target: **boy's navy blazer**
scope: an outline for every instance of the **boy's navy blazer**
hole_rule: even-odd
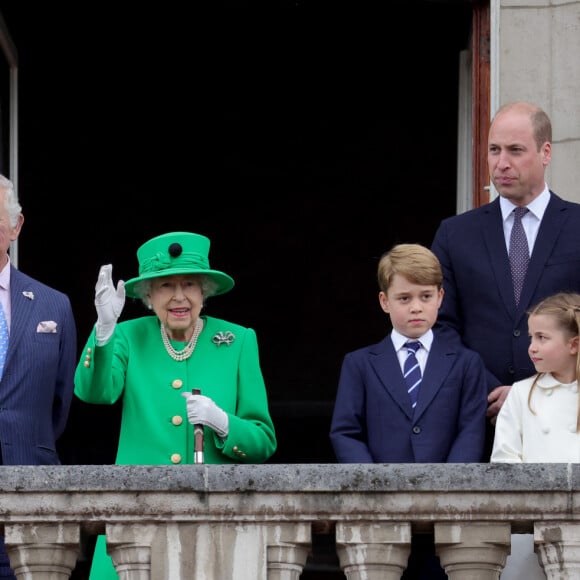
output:
[[[526,378],[536,372],[528,354],[529,341],[527,322],[527,311],[545,297],[561,291],[580,292],[580,204],[569,202],[550,192],[550,199],[543,217],[532,252],[519,304],[516,308],[499,198],[481,207],[443,220],[436,234],[431,248],[440,260],[443,269],[445,294],[435,327],[450,328],[458,332],[466,346],[480,353],[487,367],[488,390]]]
[[[395,348],[389,335],[379,343],[348,353],[343,361],[331,425],[330,437],[338,462],[345,463],[481,462],[483,454],[485,435],[487,400],[484,365],[478,354],[464,347],[455,339],[450,340],[435,331],[421,385],[416,408],[412,410],[410,399]]]
[[[10,293],[11,299],[11,321],[9,343],[3,374],[0,384],[0,434],[3,462],[8,465],[51,465],[60,463],[55,442],[64,431],[73,397],[74,373],[78,360],[76,327],[70,302],[66,295],[45,285],[21,272],[11,265]],[[56,323],[56,332],[41,332],[48,326],[40,322]]]

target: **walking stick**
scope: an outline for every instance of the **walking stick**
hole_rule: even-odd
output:
[[[196,424],[193,426],[194,432],[194,464],[204,464],[204,432],[202,424]],[[201,394],[201,390],[196,388],[192,389],[192,395]]]

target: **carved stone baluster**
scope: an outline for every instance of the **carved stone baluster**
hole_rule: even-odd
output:
[[[306,523],[285,523],[267,526],[267,560],[268,580],[298,580],[305,566],[311,543],[311,532],[310,525]]]
[[[52,580],[68,580],[76,564],[80,551],[80,525],[72,523],[53,523],[41,524],[5,524],[5,537],[6,547],[12,569],[18,579],[41,580],[48,578]]]
[[[539,555],[546,574],[547,580],[575,580],[580,578],[580,523],[552,521],[553,522],[536,522],[534,526],[534,539],[536,546],[536,551]]]
[[[388,522],[344,522],[336,524],[336,544],[341,568],[348,580],[399,580],[407,566],[411,542],[411,527],[410,523]]]
[[[151,524],[128,524],[107,524],[106,528],[107,546],[107,551],[111,556],[120,580],[151,580],[151,548],[158,526]]]
[[[450,580],[495,580],[499,578],[511,548],[511,523],[481,522],[459,522],[455,523],[434,523],[436,551],[445,570]]]

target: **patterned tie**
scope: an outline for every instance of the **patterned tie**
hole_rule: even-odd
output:
[[[404,344],[407,349],[407,357],[404,362],[403,373],[408,389],[410,397],[413,410],[417,404],[418,392],[422,377],[420,366],[416,357],[417,350],[421,347],[421,343],[418,341],[409,341]]]
[[[9,336],[9,332],[7,323],[3,307],[0,302],[0,380],[2,377],[5,360],[8,347]]]
[[[522,225],[522,218],[529,210],[525,207],[518,207],[513,210],[514,216],[514,221],[510,237],[509,256],[516,305],[518,305],[529,261],[529,249],[526,235]]]

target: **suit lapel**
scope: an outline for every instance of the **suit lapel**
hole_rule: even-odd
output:
[[[9,364],[12,354],[18,346],[24,334],[28,319],[35,310],[36,306],[33,296],[33,292],[31,288],[22,284],[22,280],[18,271],[12,266],[10,283],[11,307],[11,321],[9,345],[6,361],[6,365]],[[30,293],[27,298],[24,294],[24,292]]]
[[[376,349],[371,352],[370,363],[374,370],[378,379],[385,389],[390,397],[396,402],[404,413],[411,419],[413,415],[413,411],[406,384],[403,377],[399,361],[390,336],[388,336],[376,345]]]
[[[488,210],[483,216],[483,235],[487,249],[490,263],[498,290],[501,296],[509,316],[514,317],[516,308],[511,273],[503,228],[503,223],[499,201],[498,197],[489,206]]]
[[[456,351],[440,341],[434,338],[428,358],[427,363],[421,384],[417,405],[415,409],[415,420],[419,419],[429,406],[441,388],[453,365],[457,357]]]
[[[551,192],[551,197],[542,220],[532,252],[520,301],[519,310],[522,315],[532,306],[531,301],[544,269],[556,243],[558,237],[570,213],[566,211],[566,206],[562,199]]]
[[[456,350],[436,339],[433,342],[421,384],[417,406],[413,412],[408,391],[401,370],[399,361],[389,336],[376,346],[378,347],[371,354],[370,364],[374,369],[379,380],[391,398],[395,400],[407,417],[416,421],[427,409],[442,386],[457,356]]]

